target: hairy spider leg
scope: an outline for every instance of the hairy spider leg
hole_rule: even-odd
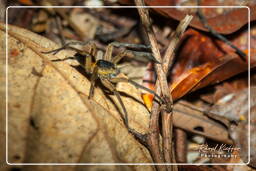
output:
[[[88,99],[91,99],[93,97],[94,93],[95,86],[95,82],[98,77],[97,76],[98,72],[98,68],[96,67],[94,67],[92,75],[90,79],[91,85],[90,86],[89,95]]]
[[[110,43],[114,46],[120,48],[118,47],[123,47],[137,49],[145,49],[150,50],[151,48],[151,46],[150,45],[136,44],[128,43],[116,42],[117,41]]]
[[[50,51],[45,52],[41,52],[45,54],[53,53],[53,55],[55,55],[59,52],[66,49],[71,49],[76,51],[80,53],[84,52],[76,48],[71,46],[71,45],[75,45],[79,44],[80,45],[84,45],[82,46],[86,45],[92,41],[90,40],[89,40],[85,42],[74,41],[66,43],[66,44],[61,47]]]
[[[118,54],[114,57],[113,57],[111,61],[116,64],[124,57],[126,56],[132,58],[138,58],[145,59],[145,57],[146,57],[151,60],[157,63],[158,63],[160,62],[156,61],[152,54],[148,52],[138,52],[130,50],[124,50]],[[144,59],[143,61],[145,61]]]
[[[128,119],[128,114],[124,104],[121,98],[121,97],[120,93],[116,90],[115,86],[107,79],[102,79],[101,77],[101,80],[102,84],[106,87],[111,91],[114,92],[114,93],[118,100],[121,105],[122,108],[124,112],[124,116],[122,115],[121,115],[124,121],[127,128],[129,128]]]
[[[129,50],[125,49],[111,60],[112,62],[116,64],[125,56],[132,58],[135,58],[143,60],[145,62],[144,58],[151,60],[156,63],[160,63],[160,62],[156,60],[152,53],[148,52],[142,52],[131,50]],[[137,49],[149,49],[152,47],[149,45],[136,44],[126,43],[117,42],[113,42],[109,45],[111,45],[118,48],[121,47]]]
[[[110,81],[114,83],[122,82],[126,82],[130,83],[136,87],[137,88],[143,89],[144,90],[154,95],[161,103],[165,103],[163,99],[152,90],[145,87],[141,85],[130,79],[122,77],[118,77],[120,78],[111,78]]]
[[[111,44],[109,44],[106,49],[105,56],[104,54],[103,60],[110,61],[111,61],[113,50],[113,45]]]
[[[95,62],[96,61],[95,57],[97,49],[96,45],[94,44],[96,43],[90,43],[89,46],[89,55],[85,54],[85,58],[83,66],[84,64],[85,68],[85,69],[87,73],[92,73],[94,69],[95,65],[96,64],[92,62],[92,58],[94,58]]]
[[[117,64],[122,58],[126,56],[126,50],[125,50],[121,52],[111,59],[111,62],[114,62],[112,63]]]

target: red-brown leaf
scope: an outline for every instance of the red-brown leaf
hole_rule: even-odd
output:
[[[248,68],[248,64],[242,61],[236,54],[232,53],[230,54],[225,56],[221,59],[214,62],[208,62],[203,65],[201,65],[198,67],[193,68],[184,73],[171,85],[170,90],[174,99],[176,99],[180,98],[186,94],[190,92],[212,84],[217,83],[233,76],[239,73],[246,71]],[[251,67],[255,67],[256,65],[256,61],[251,61]]]
[[[235,32],[238,30],[247,23],[248,23],[248,9],[246,8],[236,8],[232,10],[222,13],[219,14],[219,10],[213,8],[209,8],[207,9],[203,9],[204,14],[207,19],[207,21],[212,28],[218,32],[222,34],[230,34]],[[191,12],[182,11],[178,9],[172,8],[153,8],[153,10],[162,15],[179,21],[184,18],[186,14],[191,13],[189,14],[195,15],[195,11]],[[155,1],[149,0],[145,0],[145,4],[149,6],[174,6],[181,5],[179,1],[171,0],[161,0]],[[228,4],[224,2],[202,0],[201,5],[208,6],[234,5],[236,6],[239,5],[239,2],[233,2]],[[207,31],[207,30],[201,23],[196,16],[195,16],[189,25],[200,30]],[[255,2],[250,2],[250,4],[246,4],[250,9],[250,15],[251,13],[250,20],[252,21],[256,20],[256,6]],[[133,1],[125,0],[120,0],[121,3],[130,3]],[[192,1],[190,5],[197,5],[196,3]]]

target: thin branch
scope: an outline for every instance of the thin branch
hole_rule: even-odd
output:
[[[186,163],[187,161],[187,135],[185,131],[179,128],[177,128],[174,130],[176,139],[175,140],[175,146],[177,157],[177,161],[181,163]]]
[[[149,125],[148,142],[149,149],[154,162],[157,163],[164,163],[163,156],[160,149],[159,140],[159,120],[160,112],[159,107],[158,103],[153,103],[153,105],[157,105],[158,107],[156,107],[152,108],[151,118],[150,121]],[[148,9],[144,8],[138,8],[139,16],[140,14],[141,21],[147,33],[152,49],[153,54],[156,60],[162,63],[160,52],[158,48],[157,41],[154,35],[154,34],[149,16]],[[157,73],[161,73],[158,78],[159,80],[160,78],[162,85],[161,83],[162,88],[162,90],[164,86],[167,90],[168,89],[168,85],[165,77],[163,78],[164,74],[160,64],[155,64],[155,67],[157,71]],[[135,0],[136,7],[137,6],[145,6],[143,0]],[[161,170],[165,171],[167,167],[159,165],[156,165],[157,170]],[[156,94],[161,95],[161,90],[159,86],[158,91],[156,91]]]
[[[193,17],[188,15],[182,20],[181,20],[179,24],[171,38],[172,38],[166,51],[164,55],[163,62],[163,70],[166,75],[167,75],[169,70],[173,63],[175,55],[175,50],[180,39],[182,35],[188,26],[191,21]],[[163,144],[164,154],[166,162],[169,162],[176,163],[174,151],[172,149],[173,144],[172,140],[173,130],[173,118],[172,111],[168,114],[167,111],[163,111],[162,114],[162,126],[163,140]],[[172,171],[173,170],[178,170],[177,166],[173,165]],[[157,80],[156,86],[157,88],[158,84],[159,84]],[[172,98],[171,96],[171,100],[172,102]],[[169,88],[168,91],[169,93]]]
[[[163,111],[163,142],[164,156],[160,150],[159,141],[159,124],[160,108],[159,103],[153,102],[153,106],[152,110],[150,123],[149,127],[150,131],[148,135],[148,142],[150,149],[151,154],[154,162],[161,163],[164,161],[170,163],[176,160],[173,158],[172,147],[172,99],[171,95],[169,91],[167,80],[167,73],[173,61],[174,55],[174,49],[175,49],[180,37],[188,25],[192,18],[192,16],[186,16],[184,20],[183,19],[174,34],[173,39],[168,47],[164,57],[163,62],[158,48],[157,41],[154,34],[149,16],[148,9],[144,8],[138,8],[141,20],[146,31],[148,35],[150,43],[152,48],[152,52],[156,60],[160,61],[162,65],[158,64],[155,64],[155,67],[158,78],[155,88],[156,94],[162,94],[164,98],[167,102],[167,106]],[[167,166],[166,168],[164,167],[157,166],[157,170],[166,170],[164,169],[173,170],[177,170],[177,166],[175,167]],[[136,6],[144,6],[143,0],[135,0]]]
[[[178,43],[182,35],[188,26],[191,21],[193,17],[192,15],[188,15],[182,20],[181,20],[173,35],[171,36],[171,40],[172,40],[169,44],[169,45],[164,55],[163,62],[163,69],[165,73],[167,73],[171,66],[172,66],[175,54],[175,50]]]
[[[58,15],[57,17],[56,15],[55,20],[57,26],[58,32],[59,33],[62,46],[64,45],[66,41],[65,42],[65,38],[62,31],[63,30],[60,17]]]
[[[243,61],[246,61],[246,57],[247,55],[237,47],[230,41],[225,37],[220,34],[211,27],[208,23],[205,17],[202,13],[200,9],[201,8],[198,8],[197,13],[197,14],[199,18],[199,19],[204,26],[204,27],[208,29],[211,34],[220,40],[226,43],[227,44],[236,51],[236,52]]]
[[[157,61],[158,61],[163,64],[162,62],[162,58],[159,50],[157,40],[154,33],[152,28],[152,24],[150,19],[148,9],[146,8],[138,8],[139,13],[141,18],[142,23],[146,31],[150,42],[153,55]],[[161,90],[163,90],[162,94],[165,99],[169,101],[167,101],[168,107],[167,105],[167,110],[171,111],[171,107],[170,94],[168,90],[168,83],[166,79],[166,73],[165,75],[161,64],[155,64],[156,72],[157,72],[158,80],[160,80],[160,84]],[[136,5],[139,6],[144,6],[144,4],[143,0],[135,0]],[[159,94],[162,92],[160,91],[156,93]]]

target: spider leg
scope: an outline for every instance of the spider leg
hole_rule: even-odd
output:
[[[151,48],[151,46],[150,45],[136,44],[129,43],[115,42],[110,43],[115,47],[120,48],[118,47],[123,47],[135,49],[145,49],[150,50]]]
[[[93,72],[92,69],[92,58],[95,57],[97,49],[95,43],[90,43],[89,46],[90,47],[89,50],[89,54],[84,54],[85,60],[84,59],[84,64],[83,64],[87,73],[89,73]]]
[[[146,59],[148,59],[154,62],[159,63],[161,63],[160,62],[156,60],[152,54],[153,53],[147,52],[143,52],[139,51],[129,50],[126,49],[114,57],[111,61],[116,64],[117,63],[125,56],[132,58],[137,58],[142,60],[143,62]],[[126,43],[116,42],[112,42],[111,45],[118,48],[121,47],[136,49],[149,49],[152,47],[149,45],[135,44]],[[149,60],[146,60],[147,61]]]
[[[80,53],[82,53],[82,51],[78,49],[71,46],[72,45],[84,45],[88,44],[91,40],[85,42],[75,41],[74,41],[67,43],[63,46],[59,48],[49,51],[45,52],[43,52],[41,53],[48,54],[53,53],[53,55],[54,55],[61,51],[65,49],[71,49],[76,51]]]
[[[92,98],[94,94],[95,82],[97,78],[98,69],[96,66],[94,69],[90,80],[91,84],[89,92],[89,96],[88,99],[91,99]]]
[[[120,93],[116,90],[115,86],[109,81],[111,80],[105,79],[101,79],[102,84],[108,88],[108,89],[114,93],[118,100],[120,104],[121,105],[124,112],[124,117],[122,114],[123,121],[124,119],[125,124],[127,127],[128,128],[129,128],[128,121],[128,114],[124,104],[121,98],[121,97]]]
[[[136,87],[144,90],[154,95],[161,103],[165,103],[165,101],[158,95],[152,90],[145,87],[141,85],[130,79],[122,77],[122,78],[120,77],[118,78],[112,78],[110,81],[114,83],[122,82],[126,82],[130,83]]]
[[[89,53],[94,57],[96,56],[97,51],[97,47],[95,43],[93,42],[91,42],[90,45]]]
[[[123,51],[115,56],[115,57],[112,58],[112,62],[116,64],[124,57],[127,56],[127,57],[140,59],[142,61],[147,62],[148,60],[148,59],[155,62],[156,63],[161,63],[155,59],[152,54],[153,53],[147,52],[140,52],[129,50],[125,50]]]
[[[75,58],[73,57],[68,57],[61,59],[55,59],[50,61],[54,62],[58,62],[68,60],[70,59],[75,60]]]
[[[121,52],[111,59],[111,63],[112,61],[115,65],[116,64],[124,57],[127,56],[126,53],[126,51],[125,50]]]
[[[106,49],[105,56],[104,54],[103,60],[110,61],[111,61],[113,49],[113,45],[112,44],[108,44],[107,48]]]

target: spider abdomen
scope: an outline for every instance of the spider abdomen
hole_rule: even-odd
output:
[[[111,62],[104,60],[98,60],[96,64],[97,66],[97,67],[101,68],[112,69],[110,68],[115,68],[115,65]]]
[[[104,78],[112,78],[116,76],[119,72],[120,71],[116,68],[115,64],[112,63],[112,62],[105,60],[98,60],[96,63],[96,67],[98,67],[98,76]]]

